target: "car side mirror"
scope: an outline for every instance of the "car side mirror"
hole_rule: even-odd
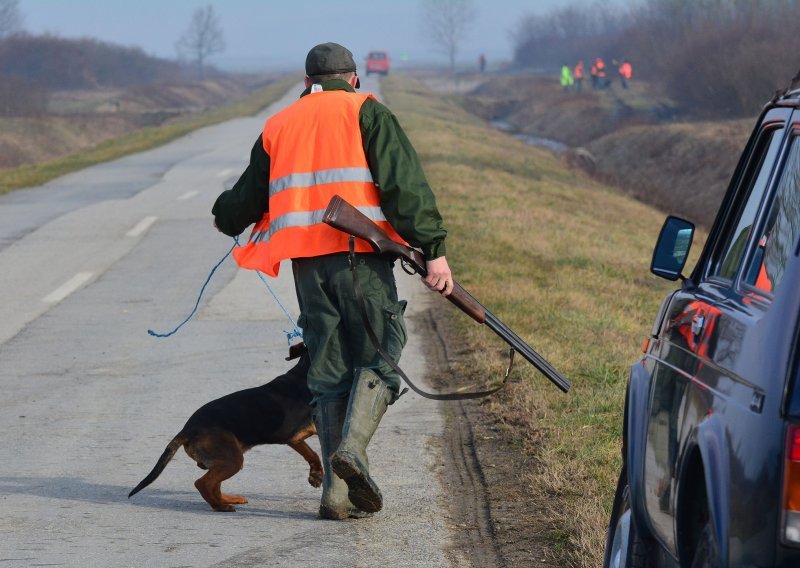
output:
[[[670,215],[665,221],[657,241],[653,255],[650,271],[660,277],[673,281],[680,279],[685,280],[682,271],[687,261],[693,238],[695,226],[688,221]]]

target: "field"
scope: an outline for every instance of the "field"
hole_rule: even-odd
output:
[[[33,186],[73,171],[134,152],[156,147],[199,128],[241,116],[254,114],[282,96],[297,77],[271,81],[265,86],[248,92],[244,89],[222,94],[223,85],[177,86],[159,89],[151,88],[132,89],[116,97],[90,92],[54,98],[55,112],[41,117],[0,117],[3,134],[0,138],[0,149],[7,163],[0,157],[0,194],[19,188]],[[116,101],[125,112],[111,112],[106,108],[109,100]],[[23,163],[14,167],[3,167],[17,163]]]
[[[622,407],[628,366],[636,360],[659,302],[672,285],[648,274],[650,254],[665,214],[574,171],[557,158],[497,132],[459,106],[458,99],[433,95],[420,82],[394,77],[383,82],[383,94],[416,147],[449,229],[447,254],[456,279],[573,381],[573,389],[565,396],[525,362],[518,363],[510,387],[471,409],[491,503],[494,531],[505,562],[521,564],[547,560],[551,565],[590,566],[601,565],[606,527],[619,466]],[[483,385],[502,376],[504,344],[491,333],[454,310],[445,309],[451,345],[463,345],[451,367],[459,385]]]

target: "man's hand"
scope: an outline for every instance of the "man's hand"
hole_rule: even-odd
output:
[[[435,259],[426,261],[427,276],[422,281],[432,290],[436,290],[445,296],[449,295],[453,289],[453,278],[448,264],[446,258],[443,256]]]

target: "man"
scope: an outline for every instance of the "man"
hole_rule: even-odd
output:
[[[564,63],[561,69],[561,74],[560,81],[564,92],[568,92],[570,88],[573,84],[574,80],[570,66]]]
[[[621,84],[624,89],[627,89],[630,80],[632,76],[632,65],[626,58],[620,66],[619,65],[618,71],[620,78]]]
[[[376,351],[366,333],[356,303],[348,260],[348,236],[321,222],[321,214],[331,197],[338,194],[377,222],[394,239],[420,248],[427,259],[425,285],[448,296],[454,285],[445,255],[445,228],[415,152],[393,114],[370,95],[355,93],[360,84],[351,52],[339,44],[327,43],[314,46],[305,58],[306,88],[298,101],[268,119],[252,151],[249,165],[233,188],[220,194],[212,210],[218,230],[234,237],[249,225],[256,222],[249,244],[234,251],[238,264],[276,276],[282,260],[291,259],[300,309],[299,324],[312,361],[307,382],[313,394],[312,410],[320,441],[325,472],[319,517],[333,519],[367,516],[383,508],[380,490],[369,474],[366,448],[387,407],[397,399],[401,380]],[[407,337],[403,317],[405,302],[398,301],[392,268],[393,260],[374,254],[366,243],[356,240],[356,270],[362,284],[369,319],[387,353],[397,362]]]
[[[609,82],[607,78],[605,66],[604,61],[599,56],[595,61],[593,68],[596,69],[597,80],[597,89],[604,89],[609,86]]]
[[[579,94],[582,93],[582,84],[584,77],[584,65],[582,60],[579,60],[574,68],[574,79],[576,87],[576,90]]]

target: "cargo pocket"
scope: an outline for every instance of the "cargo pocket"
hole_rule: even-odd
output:
[[[397,361],[400,357],[401,352],[407,341],[407,332],[404,320],[404,314],[407,304],[406,300],[402,300],[385,306],[383,311],[385,316],[386,336],[386,343],[385,348],[390,355]]]
[[[391,271],[386,269],[385,262],[382,258],[371,258],[364,256],[356,258],[356,268],[362,292],[365,298],[370,298],[378,301],[383,298],[385,298],[387,286],[394,282],[387,278],[387,274],[392,277]]]

